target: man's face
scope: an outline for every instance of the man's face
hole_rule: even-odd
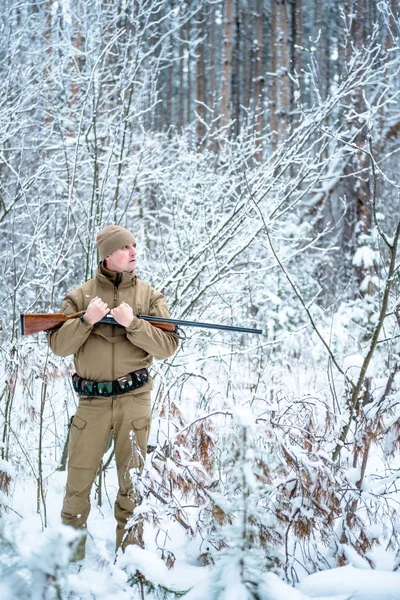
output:
[[[119,249],[114,252],[106,258],[106,262],[107,268],[111,271],[122,273],[125,272],[131,272],[135,270],[137,262],[137,251],[135,245],[127,245]]]

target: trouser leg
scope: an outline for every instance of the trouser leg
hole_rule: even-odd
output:
[[[132,514],[138,499],[132,485],[130,470],[136,468],[139,472],[143,470],[151,422],[151,405],[150,392],[134,396],[130,394],[118,397],[118,405],[117,418],[113,425],[115,445],[115,450],[119,487],[114,510],[115,517],[117,521],[116,540],[116,548],[123,547],[132,543],[137,543],[141,545],[141,533],[142,525],[140,524],[129,533],[126,529],[126,525]]]
[[[72,421],[71,426],[69,445],[68,470],[65,494],[61,515],[63,523],[79,529],[85,529],[87,520],[90,510],[90,492],[104,451],[111,425],[111,398],[90,400],[84,399],[80,400],[78,409]],[[81,558],[84,558],[84,537],[79,552]]]

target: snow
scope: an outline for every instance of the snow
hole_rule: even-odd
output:
[[[0,472],[2,472],[9,476],[9,477],[14,478],[16,473],[16,470],[14,466],[9,462],[5,460],[0,458]]]
[[[358,267],[369,268],[374,266],[374,262],[375,256],[374,251],[370,247],[366,246],[360,246],[356,251],[353,258],[353,265]]]
[[[168,569],[161,557],[151,527],[145,526],[146,550],[132,545],[114,561],[114,535],[115,525],[111,503],[106,503],[99,511],[93,504],[89,522],[89,534],[86,557],[79,572],[73,566],[68,568],[68,557],[76,533],[70,528],[60,525],[58,513],[62,502],[62,485],[65,480],[65,473],[58,472],[52,476],[48,494],[48,513],[49,525],[44,531],[38,514],[26,514],[23,520],[9,514],[6,535],[18,550],[19,558],[13,579],[8,575],[0,554],[0,600],[19,600],[26,592],[26,582],[19,572],[23,569],[30,573],[35,591],[31,598],[39,598],[48,577],[56,576],[62,584],[64,593],[81,600],[140,600],[137,589],[130,580],[139,570],[153,586],[178,592],[185,592],[184,600],[251,600],[249,589],[240,576],[240,568],[235,557],[227,556],[213,567],[203,565],[198,561],[199,547],[195,540],[190,541],[176,522],[170,529],[171,549],[176,559],[173,568]],[[393,557],[381,548],[376,554],[375,560],[381,569],[371,570],[366,562],[359,559],[358,564],[328,570],[305,576],[295,589],[271,571],[250,575],[251,586],[256,586],[259,600],[400,600],[400,573],[390,571],[393,565]],[[27,499],[33,492],[35,487],[23,489],[22,483],[17,485],[14,505],[21,512]],[[109,493],[111,500],[115,483],[111,478],[108,483]],[[157,593],[146,592],[146,600],[157,600]],[[350,468],[347,473],[350,480],[357,476]],[[372,528],[370,534],[379,535],[379,531]]]
[[[266,573],[258,583],[257,591],[261,600],[307,600],[311,599],[330,600],[400,600],[400,573],[357,569],[350,565],[317,573],[306,577],[301,584],[294,588],[285,583],[274,573]],[[224,592],[220,595],[214,596],[213,592],[217,589],[209,574],[208,580],[194,587],[191,592],[184,596],[185,600],[200,600],[217,597],[221,600],[246,600],[250,599],[247,588],[242,584],[237,568],[226,572],[225,579],[221,579],[219,583]]]
[[[298,588],[304,593],[313,598],[320,597],[324,598],[334,594],[344,594],[348,598],[354,600],[400,600],[400,573],[396,572],[358,569],[351,565],[350,565],[313,574],[304,579]]]
[[[204,566],[198,558],[206,549],[199,537],[190,538],[176,522],[161,523],[158,534],[153,524],[145,523],[145,549],[131,547],[114,562],[115,521],[113,514],[113,503],[117,487],[117,478],[114,468],[107,472],[103,505],[98,508],[94,492],[92,496],[92,509],[88,525],[89,535],[86,557],[79,572],[68,566],[68,556],[75,533],[69,529],[60,525],[60,511],[66,476],[65,472],[57,471],[48,477],[46,494],[47,526],[44,530],[40,515],[35,513],[36,483],[33,479],[16,478],[12,497],[7,502],[15,512],[6,512],[5,538],[11,540],[19,555],[14,583],[5,567],[0,553],[0,600],[18,600],[24,596],[16,592],[27,578],[35,587],[38,599],[49,577],[56,577],[62,586],[63,600],[70,594],[82,600],[140,600],[138,586],[131,583],[138,571],[157,588],[186,593],[183,597],[189,600],[252,600],[248,589],[256,587],[259,600],[308,600],[312,598],[339,600],[400,599],[399,574],[391,572],[394,564],[393,552],[378,548],[371,558],[378,568],[371,570],[367,562],[350,547],[341,546],[347,559],[352,565],[309,575],[299,568],[300,583],[294,588],[267,568],[251,569],[242,579],[236,556],[227,556],[213,566]],[[256,406],[239,405],[232,408],[227,428],[240,427],[247,430],[249,439],[257,425]],[[251,494],[261,487],[250,466],[256,457],[255,448],[249,446],[242,449],[242,475]],[[313,466],[314,457],[293,444],[289,449],[303,464]],[[311,507],[299,496],[292,499],[293,514],[297,507],[303,515],[312,518]],[[372,524],[364,530],[371,539],[383,539],[383,524]],[[359,469],[350,466],[342,472],[352,487],[359,477]],[[161,556],[163,545],[175,556],[174,568],[168,569]],[[359,368],[362,356],[354,353],[346,359],[348,368]],[[365,478],[363,490],[378,485],[383,489],[385,484],[381,479],[372,480]],[[146,590],[146,600],[159,600],[161,592]],[[280,412],[280,403],[277,396],[267,409]],[[178,465],[169,457],[164,463],[179,474]],[[273,512],[265,516],[264,526],[274,526]],[[148,504],[148,514],[157,509],[150,497]],[[7,463],[2,466],[13,476],[16,472]],[[199,464],[195,459],[191,463],[185,458],[184,465]],[[229,498],[221,496],[229,508]],[[304,396],[312,405],[312,397]],[[212,496],[216,502],[217,493],[213,491]],[[234,518],[240,521],[240,512]],[[160,519],[164,518],[159,506]],[[264,493],[270,492],[265,485]],[[391,476],[396,482],[396,473]],[[252,581],[248,586],[244,581]],[[225,510],[222,500],[220,505]]]
[[[144,577],[156,585],[167,587],[172,590],[178,591],[187,590],[198,583],[202,584],[205,568],[196,567],[179,562],[173,569],[168,569],[166,565],[162,559],[154,555],[154,553],[140,548],[136,546],[132,546],[127,548],[126,552],[118,558],[117,563],[118,567],[126,570],[128,574],[134,575],[137,570],[143,573]]]
[[[364,356],[357,354],[353,354],[355,355],[350,355],[344,358],[343,365],[343,369],[346,373],[347,376],[355,382],[356,382],[359,376],[360,372],[362,366],[364,361]],[[372,377],[374,374],[374,362],[375,361],[371,360],[368,366],[366,373],[366,377]]]

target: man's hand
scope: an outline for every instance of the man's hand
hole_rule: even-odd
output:
[[[118,307],[111,309],[110,313],[115,320],[121,325],[127,328],[131,323],[134,317],[133,311],[131,306],[125,302],[122,302]]]
[[[84,316],[84,319],[92,326],[103,318],[103,317],[110,312],[108,305],[104,302],[100,298],[96,296],[97,297],[93,298],[89,304]]]

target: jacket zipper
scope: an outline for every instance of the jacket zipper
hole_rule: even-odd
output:
[[[114,380],[116,379],[115,364],[115,358],[116,344],[112,344],[112,379]],[[116,305],[117,300],[118,288],[114,286],[114,298],[113,296],[114,304],[114,308],[115,308],[117,304]],[[113,334],[112,332],[113,338],[115,335],[115,327],[113,324]]]

